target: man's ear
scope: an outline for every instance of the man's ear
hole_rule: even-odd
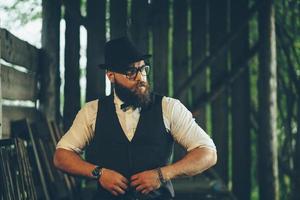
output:
[[[114,80],[115,76],[114,78],[114,73],[110,71],[107,71],[106,74],[108,78],[111,82],[112,83],[114,83]]]

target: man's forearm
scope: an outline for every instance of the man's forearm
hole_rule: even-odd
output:
[[[81,158],[77,153],[67,150],[59,148],[59,149],[56,150],[54,157],[54,165],[61,170],[68,173],[75,175],[87,177],[92,177],[91,171],[95,168],[95,165],[94,165],[83,160]]]
[[[186,154],[182,159],[171,165],[161,168],[164,178],[168,180],[181,176],[192,176],[202,172],[216,164],[217,158],[216,151],[206,148],[195,148]]]

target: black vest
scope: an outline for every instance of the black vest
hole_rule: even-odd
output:
[[[164,166],[170,163],[171,156],[174,142],[172,136],[166,130],[163,119],[162,108],[162,96],[154,95],[152,103],[148,108],[142,109],[140,117],[135,134],[131,141],[128,140],[119,122],[115,109],[113,94],[101,100],[99,99],[96,123],[95,131],[95,135],[91,143],[87,149],[87,160],[90,162],[105,168],[114,170],[120,173],[129,180],[131,176],[139,172],[153,169]],[[159,196],[174,197],[174,191],[170,181],[161,186],[158,190],[151,193],[146,196],[136,192],[134,188],[129,189],[125,195],[126,196],[130,196],[137,197],[141,199],[151,199]],[[98,195],[100,199],[123,199],[122,195],[117,198],[115,197],[105,190],[99,185]]]

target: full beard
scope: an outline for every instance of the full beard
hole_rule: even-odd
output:
[[[152,96],[151,93],[149,84],[146,82],[141,81],[136,84],[133,89],[129,89],[123,86],[116,81],[114,84],[116,94],[123,102],[135,108],[139,107],[144,108],[148,107],[150,104],[152,99],[151,96]],[[144,86],[144,90],[143,88]]]

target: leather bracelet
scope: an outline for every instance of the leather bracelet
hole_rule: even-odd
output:
[[[160,183],[164,184],[165,183],[168,181],[164,178],[160,167],[156,169],[156,170],[158,174]]]

